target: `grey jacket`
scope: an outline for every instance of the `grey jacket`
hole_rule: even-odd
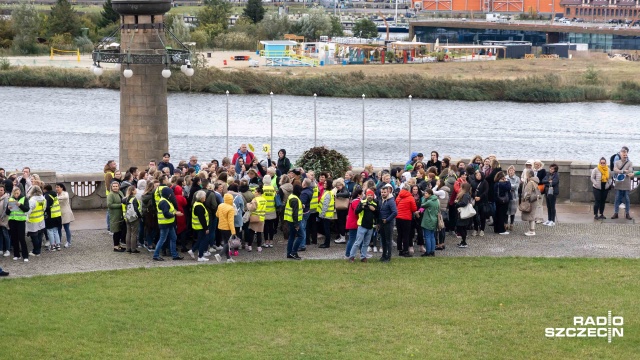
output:
[[[616,177],[619,174],[627,174],[624,179],[623,181],[616,181],[615,186],[616,190],[628,191],[631,190],[631,183],[630,176],[627,175],[632,172],[633,166],[632,162],[628,158],[626,162],[622,160],[616,161],[614,167],[614,173]]]
[[[602,174],[598,169],[597,167],[592,170],[590,178],[594,188],[599,189],[601,189],[601,184]],[[605,186],[605,189],[610,189],[612,185],[613,181],[613,172],[609,171],[609,180],[608,178]]]

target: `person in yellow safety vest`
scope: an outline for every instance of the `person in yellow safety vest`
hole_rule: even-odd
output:
[[[204,203],[208,194],[203,190],[199,190],[194,195],[194,203],[192,207],[191,225],[197,240],[194,247],[198,248],[198,255],[197,262],[205,262],[210,260],[206,256],[212,255],[207,251],[209,242],[208,239],[210,218],[209,217],[209,213]],[[195,255],[192,249],[187,252],[191,257],[195,259]]]
[[[31,238],[33,245],[33,249],[31,255],[39,256],[41,252],[43,232],[45,228],[44,214],[45,216],[46,201],[43,195],[42,190],[39,186],[35,185],[30,188],[28,196],[30,210],[28,217],[26,227],[27,235]]]
[[[106,192],[106,196],[108,196],[110,192],[111,183],[114,177],[115,172],[117,167],[115,160],[109,160],[103,169],[104,173],[104,184]],[[110,224],[110,218],[109,211],[107,211],[107,216],[106,220],[107,224],[107,230],[111,233]]]
[[[251,212],[249,227],[247,231],[247,245],[246,249],[250,252],[252,249],[254,234],[256,235],[258,250],[260,253],[262,250],[262,234],[264,230],[265,212],[266,212],[267,202],[263,195],[264,191],[261,186],[255,189],[255,198],[247,205],[247,209]]]
[[[54,251],[60,251],[61,247],[60,234],[59,229],[61,229],[62,225],[61,211],[57,194],[53,189],[53,188],[50,184],[46,184],[44,187],[46,203],[45,220],[45,225],[48,237],[50,243],[49,250]]]
[[[13,189],[7,205],[8,222],[10,233],[10,237],[12,242],[14,255],[13,260],[28,259],[29,257],[29,253],[25,239],[27,215],[30,209],[29,203],[25,201],[26,199],[22,194],[20,187],[14,187]]]
[[[298,254],[298,250],[301,242],[304,238],[300,222],[303,220],[303,205],[300,199],[302,188],[300,185],[294,185],[292,194],[289,197],[285,206],[284,217],[283,219],[288,223],[289,229],[289,234],[287,246],[287,259],[301,260]]]
[[[273,242],[276,229],[277,221],[277,216],[275,203],[276,191],[274,187],[270,185],[271,183],[271,179],[270,175],[265,175],[263,179],[263,189],[263,196],[266,201],[264,235],[265,233],[265,247],[268,248],[273,247]]]
[[[176,207],[169,200],[174,192],[170,188],[164,187],[161,192],[162,197],[156,205],[158,216],[158,223],[160,230],[160,237],[153,256],[153,261],[165,261],[160,255],[160,251],[168,238],[170,250],[173,260],[181,260],[185,259],[176,252],[176,239],[177,241],[175,218],[177,216],[183,216],[182,212],[176,211]]]
[[[137,190],[134,186],[128,186],[126,196],[122,201],[123,214],[126,225],[126,248],[128,253],[141,253],[137,250],[140,219],[142,218],[141,209],[142,211],[141,202],[136,198]],[[130,203],[135,215],[128,213],[127,214],[129,205]]]
[[[312,170],[307,173],[307,178],[313,183],[309,186],[313,188],[313,195],[310,202],[310,214],[306,224],[306,242],[312,244],[317,244],[317,240],[318,236],[317,227],[318,204],[319,200],[318,195],[318,187],[315,181],[315,174]]]
[[[323,225],[324,235],[324,243],[319,246],[319,248],[330,248],[331,235],[330,231],[331,227],[331,221],[337,218],[335,207],[335,197],[332,191],[333,187],[333,180],[330,178],[325,178],[324,191],[321,202],[322,209],[319,215]]]

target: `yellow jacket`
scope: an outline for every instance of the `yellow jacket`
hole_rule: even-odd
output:
[[[219,205],[216,212],[216,216],[219,220],[218,225],[218,229],[223,230],[230,230],[232,235],[235,235],[234,216],[235,218],[235,209],[233,205],[233,196],[230,194],[224,194],[224,203]]]

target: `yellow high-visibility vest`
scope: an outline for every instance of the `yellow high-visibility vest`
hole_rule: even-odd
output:
[[[42,221],[44,221],[44,211],[46,204],[46,200],[41,200],[36,202],[36,206],[31,212],[29,215],[28,222],[33,223],[38,223]]]
[[[275,204],[275,197],[276,195],[274,187],[269,185],[265,185],[267,186],[263,186],[263,196],[267,203],[266,206],[265,212],[268,213],[273,213],[276,211]]]
[[[18,208],[17,210],[12,210],[7,220],[23,221],[23,222],[27,220],[27,215],[25,212]],[[20,198],[19,200],[15,200],[15,199],[16,198],[12,197],[8,199],[9,203],[14,202],[16,202],[21,205],[24,205],[25,197]]]
[[[174,223],[175,219],[175,214],[176,212],[174,207],[173,204],[166,199],[162,198],[157,204],[158,220],[158,224],[161,225],[166,225]],[[163,211],[161,210],[159,206],[163,201],[168,203],[170,208],[170,213],[174,215],[174,217],[169,218],[165,218]]]
[[[361,226],[362,222],[362,219],[364,214],[364,210],[358,214],[358,220],[357,222],[358,226]],[[364,206],[374,205],[372,206],[377,206],[376,202],[372,200],[373,201],[367,201],[366,205]],[[392,199],[391,201],[393,201]]]
[[[53,203],[50,210],[50,216],[52,219],[55,218],[61,217],[61,211],[58,198],[50,195],[47,195],[52,199]]]
[[[330,191],[325,191],[323,195],[321,200],[321,204],[319,204],[319,209],[321,209],[322,208],[325,201],[325,199],[328,195],[330,197],[330,201],[329,206],[326,212],[325,213],[325,218],[329,219],[333,218],[333,216],[335,212],[335,201],[333,193]],[[321,212],[321,210],[318,211]]]
[[[258,216],[262,222],[265,220],[265,210],[267,205],[267,201],[261,196],[259,196],[255,198],[255,199],[257,203],[257,207],[256,210],[252,211],[251,214],[255,216]]]
[[[322,209],[319,209],[319,205],[318,196],[319,198],[318,191],[318,186],[315,186],[313,190],[313,195],[310,202],[310,212],[312,213],[316,213]]]
[[[206,226],[207,230],[209,226],[209,215],[208,211],[204,205],[200,202],[195,202],[194,206],[192,208],[192,229],[195,230],[202,230],[203,226],[200,222],[198,217],[195,213],[195,209],[199,206],[203,208],[205,212]]]
[[[296,196],[292,194],[290,196],[289,194],[289,199],[285,207],[284,218],[285,221],[292,222],[293,224],[293,208],[289,205],[289,201],[291,199],[295,199],[298,203],[298,221],[302,221],[301,220],[303,216],[303,208],[301,200]]]

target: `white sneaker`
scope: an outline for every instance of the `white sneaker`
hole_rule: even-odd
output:
[[[215,254],[214,256],[217,262],[220,262],[221,260],[221,256],[219,254]]]
[[[259,246],[257,249],[258,252],[262,252],[262,247]]]
[[[65,248],[69,248],[70,247],[70,243],[68,242],[66,242],[64,246]],[[140,247],[139,245],[138,247]]]
[[[345,237],[342,237],[341,235],[341,237],[333,241],[337,244],[341,244],[346,243],[346,241]]]
[[[50,247],[50,241],[46,241],[44,245],[44,246],[49,247]]]
[[[231,258],[230,258],[225,261],[228,263],[236,263],[234,262],[236,261]]]
[[[551,221],[546,225],[548,226],[552,227],[550,226],[555,226],[556,225],[555,222]]]
[[[535,236],[535,232],[530,231],[528,232],[527,232],[523,235],[528,236]]]
[[[29,262],[29,259],[26,258],[22,261],[26,262]]]
[[[204,254],[202,255],[206,257],[211,256],[211,252],[208,251],[204,253]]]
[[[484,237],[485,233],[484,235],[484,231],[481,230],[479,233],[480,238],[481,237]]]
[[[367,253],[368,252],[373,252],[373,248],[372,247],[368,247]]]
[[[192,250],[188,250],[187,252],[191,258],[195,260],[196,258],[194,252]],[[198,261],[200,261],[200,258],[198,258]]]
[[[374,246],[373,251],[375,253],[379,252],[378,251],[378,248]]]
[[[373,257],[373,255],[371,254],[366,254],[366,258],[368,259]]]
[[[502,235],[509,235],[509,232],[508,231],[506,231],[498,234]]]
[[[478,232],[475,230],[474,230],[471,235],[472,236],[474,237],[478,235]]]
[[[216,250],[219,251],[223,250],[223,247],[222,246],[218,246],[217,245]]]
[[[217,251],[215,247],[211,247],[207,250],[212,253]]]
[[[5,257],[9,257],[10,256],[10,252],[8,250],[4,252],[3,256]]]
[[[542,225],[549,226],[550,222],[551,221],[546,221],[542,223]]]
[[[203,257],[199,258],[196,260],[199,262],[205,262],[210,261],[210,259]]]
[[[13,260],[17,260],[15,261],[20,260],[21,260],[21,257],[13,257]]]
[[[397,243],[394,241],[392,241],[392,245],[393,247],[397,247]]]

